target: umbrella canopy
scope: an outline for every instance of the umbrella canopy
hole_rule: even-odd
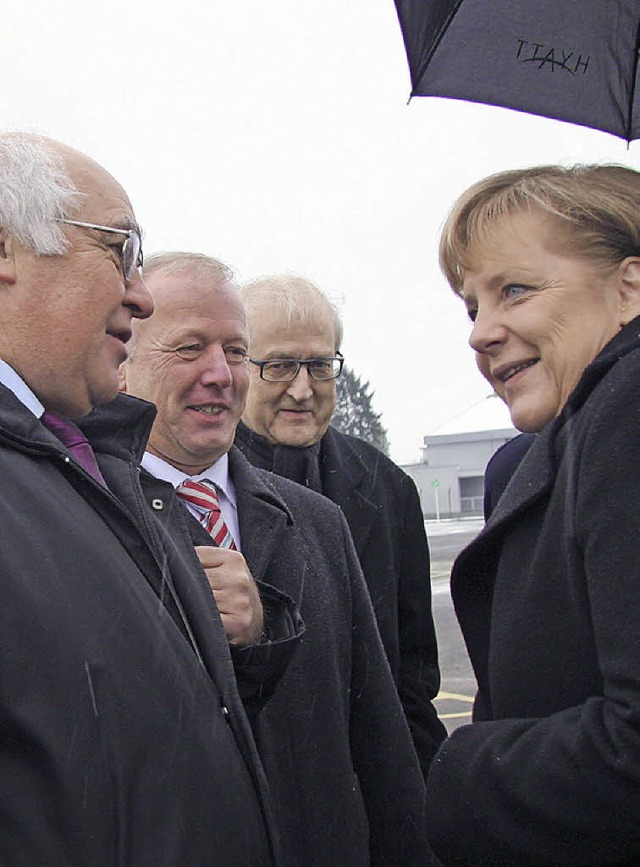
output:
[[[638,54],[640,46],[640,0],[395,0],[409,63],[412,85],[411,95],[448,97],[506,107],[602,130],[630,141],[640,137],[640,83],[638,71]]]

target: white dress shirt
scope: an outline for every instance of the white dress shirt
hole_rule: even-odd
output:
[[[176,488],[186,480],[201,481],[206,480],[216,485],[220,507],[225,522],[233,538],[237,549],[241,550],[239,527],[235,489],[229,474],[229,465],[227,453],[218,459],[213,465],[197,475],[190,476],[150,452],[145,452],[142,461],[142,467],[152,475],[169,483]],[[198,518],[205,510],[190,502],[184,501],[188,509]]]
[[[45,411],[44,407],[29,387],[10,365],[0,359],[0,382],[14,393],[14,394],[25,406],[29,410],[39,419]]]

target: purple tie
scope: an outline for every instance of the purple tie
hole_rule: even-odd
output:
[[[70,421],[50,412],[45,412],[41,417],[40,421],[65,445],[79,464],[102,485],[106,487],[106,483],[97,464],[94,452],[87,440],[79,429]]]

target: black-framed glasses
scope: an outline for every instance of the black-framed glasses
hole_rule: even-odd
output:
[[[337,352],[336,356],[328,357],[318,357],[306,359],[280,359],[258,360],[249,358],[250,362],[260,368],[260,378],[269,382],[290,382],[296,378],[302,366],[306,367],[310,378],[317,381],[325,381],[337,379],[342,371],[344,359],[341,353]]]
[[[123,273],[126,280],[130,281],[136,269],[141,269],[143,265],[143,257],[141,240],[139,232],[135,229],[131,228],[125,228],[109,227],[86,222],[69,219],[59,219],[58,222],[71,225],[103,232],[125,236],[125,240],[119,252],[119,256],[121,260],[123,269]]]

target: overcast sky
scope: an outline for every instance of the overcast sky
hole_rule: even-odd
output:
[[[452,296],[438,270],[436,252],[439,227],[456,196],[473,181],[500,169],[546,162],[620,162],[640,169],[640,143],[630,146],[608,134],[495,108],[437,99],[406,100],[411,86],[393,0],[180,0],[114,0],[97,5],[83,0],[20,0],[3,9],[2,127],[42,132],[82,149],[106,166],[126,188],[145,231],[145,250],[184,249],[212,254],[233,266],[241,280],[288,270],[311,278],[340,302],[345,324],[344,352],[349,365],[375,389],[374,405],[389,432],[392,457],[401,463],[419,459],[422,438],[485,397],[489,389],[476,370],[467,342],[469,327],[462,304]]]

